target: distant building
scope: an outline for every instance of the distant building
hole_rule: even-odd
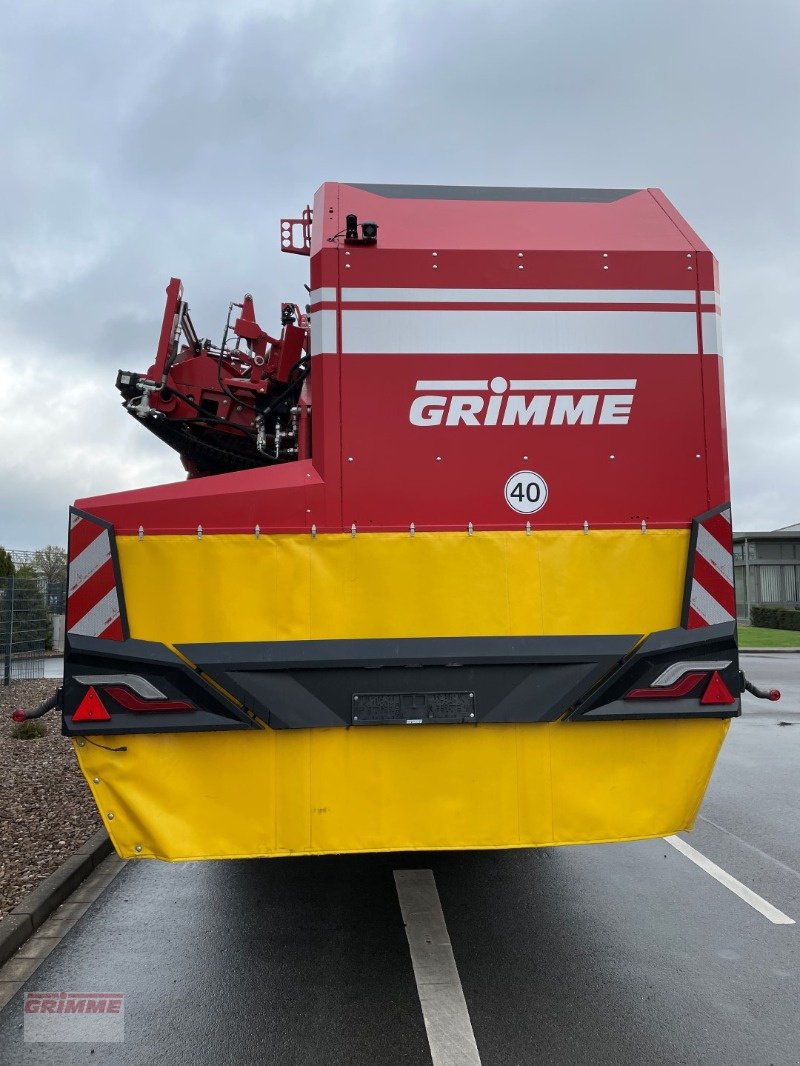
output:
[[[741,532],[733,534],[733,548],[737,614],[738,621],[749,622],[751,607],[758,605],[782,606],[800,609],[800,523],[769,532]]]

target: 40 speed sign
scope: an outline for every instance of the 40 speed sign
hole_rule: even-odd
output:
[[[548,493],[548,486],[544,480],[539,474],[532,471],[522,470],[511,475],[505,484],[505,499],[509,506],[515,511],[522,514],[531,514],[540,510],[547,503]]]

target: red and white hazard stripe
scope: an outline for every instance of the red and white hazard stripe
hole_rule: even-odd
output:
[[[67,617],[67,630],[69,634],[116,640],[124,640],[121,603],[111,545],[111,533],[108,526],[91,518],[72,513],[70,518]]]
[[[685,628],[692,629],[734,620],[735,612],[734,573],[732,552],[731,508],[727,505],[696,519],[695,548],[689,561],[691,582],[688,588],[688,609],[686,613]]]

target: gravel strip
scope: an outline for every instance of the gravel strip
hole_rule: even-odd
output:
[[[41,720],[46,730],[44,738],[17,741],[12,736],[11,710],[31,707],[50,696],[57,686],[56,680],[14,681],[9,688],[0,686],[0,920],[30,891],[87,841],[102,824],[68,739],[60,735],[60,718],[57,710],[51,711]]]

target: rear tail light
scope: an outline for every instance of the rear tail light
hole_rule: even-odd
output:
[[[653,687],[633,689],[625,695],[624,699],[628,700],[635,699],[674,699],[688,695],[703,679],[706,675],[702,673],[686,673],[680,681],[668,687],[658,686],[656,682]]]
[[[633,700],[676,699],[688,696],[710,675],[710,679],[700,699],[700,705],[730,705],[735,703],[735,698],[719,672],[732,666],[732,660],[708,661],[684,661],[673,663],[661,672],[648,686],[631,690],[624,696],[624,700]]]
[[[195,710],[194,705],[187,701],[170,699],[144,699],[125,688],[119,687],[109,687],[105,689],[107,694],[124,708],[134,712],[182,712]]]

